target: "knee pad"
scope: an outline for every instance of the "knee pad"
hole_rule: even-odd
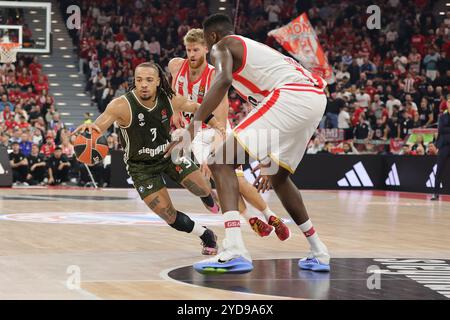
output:
[[[170,224],[171,227],[179,231],[185,232],[188,233],[192,232],[192,231],[194,227],[194,221],[193,221],[185,214],[181,212],[177,211],[177,213],[175,221],[173,224]]]

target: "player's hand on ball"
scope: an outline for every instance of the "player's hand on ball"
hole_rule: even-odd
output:
[[[91,123],[87,124],[83,124],[79,126],[73,131],[72,135],[74,135],[78,133],[82,133],[86,131],[87,131],[91,134],[92,134],[92,130],[94,130],[98,132],[99,133],[101,133],[101,129],[95,124],[94,123]]]

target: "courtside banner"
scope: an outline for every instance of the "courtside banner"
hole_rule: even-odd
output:
[[[328,82],[332,82],[334,78],[332,68],[328,62],[328,60],[319,42],[315,32],[305,12],[298,17],[285,26],[273,30],[268,33],[268,35],[274,37],[276,41],[282,45],[284,49],[288,51],[292,56],[302,63],[302,65],[312,72],[319,75]]]
[[[372,155],[342,155],[320,154],[314,155],[306,154],[295,172],[291,177],[296,186],[302,189],[323,189],[378,190],[387,190],[432,193],[435,185],[437,156]],[[111,179],[112,187],[134,187],[125,169],[122,151],[113,151],[112,156]],[[450,194],[450,160],[449,158],[443,176],[442,185],[440,189],[442,194]],[[244,176],[252,184],[259,172],[252,173],[252,169],[259,163],[255,161],[250,164],[244,165]],[[177,188],[181,186],[164,176],[168,188]]]

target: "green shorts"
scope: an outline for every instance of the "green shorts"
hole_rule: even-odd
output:
[[[180,158],[181,162],[180,164],[174,164],[169,158],[156,164],[150,164],[143,162],[129,162],[127,167],[128,173],[133,180],[133,184],[142,199],[146,198],[147,196],[160,190],[166,186],[162,173],[167,174],[171,179],[180,184],[189,174],[199,169],[195,163],[190,158],[185,157]]]

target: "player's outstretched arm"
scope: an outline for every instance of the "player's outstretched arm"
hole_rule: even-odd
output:
[[[211,52],[211,57],[214,62],[216,73],[215,80],[205,96],[200,108],[195,114],[193,120],[203,122],[219,105],[227,93],[232,83],[233,58],[231,52],[224,44],[220,42],[214,46]]]
[[[176,95],[172,97],[171,102],[173,107],[173,111],[176,112],[188,112],[192,113],[196,112],[200,105],[200,104],[190,100],[185,97],[178,94],[176,94]]]
[[[127,103],[124,98],[116,98],[110,102],[105,110],[93,123],[79,125],[72,134],[81,133],[87,131],[91,134],[93,129],[102,134],[107,131],[107,130],[116,120],[120,124],[125,126],[128,125],[124,123],[124,119],[127,118],[126,116],[129,111],[126,105]],[[131,114],[127,116],[130,118]]]

